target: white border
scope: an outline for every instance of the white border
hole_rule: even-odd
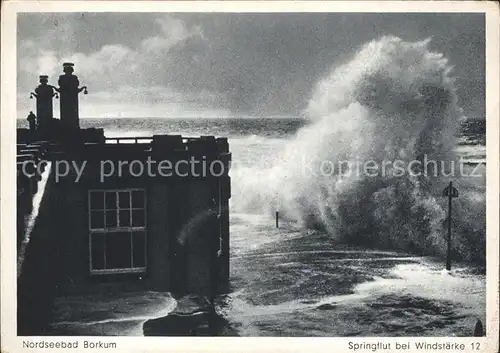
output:
[[[431,343],[438,342],[455,342],[466,343],[466,352],[498,352],[499,290],[498,278],[499,258],[499,115],[499,7],[496,2],[450,1],[396,1],[392,2],[370,1],[342,2],[293,1],[225,1],[175,2],[131,1],[12,1],[2,2],[1,25],[1,117],[0,121],[1,143],[0,215],[1,245],[1,352],[37,351],[22,348],[22,338],[16,337],[16,305],[15,286],[16,280],[15,187],[15,164],[16,92],[16,12],[238,12],[381,12],[439,12],[486,12],[487,108],[487,303],[487,337],[483,338],[270,338],[187,338],[165,337],[131,338],[95,337],[63,337],[63,341],[78,341],[80,349],[70,351],[89,351],[82,348],[84,341],[116,342],[119,352],[198,352],[202,351],[219,352],[229,351],[246,352],[266,351],[281,352],[352,352],[348,347],[348,342],[385,343],[424,341]],[[480,351],[471,351],[470,342],[481,342]],[[60,341],[61,337],[38,337],[46,341]],[[29,341],[36,341],[36,337],[31,337]]]

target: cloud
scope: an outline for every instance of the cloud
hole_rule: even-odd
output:
[[[88,105],[96,94],[122,104],[138,104],[144,115],[149,115],[153,105],[171,102],[210,109],[227,109],[237,114],[265,116],[270,115],[297,115],[305,109],[316,84],[335,67],[350,59],[357,49],[365,43],[385,35],[396,35],[406,41],[418,41],[432,36],[431,50],[444,53],[454,67],[458,80],[460,103],[469,115],[484,115],[484,14],[369,14],[279,13],[275,14],[203,13],[177,14],[132,13],[31,13],[19,15],[18,24],[18,92],[24,94],[36,86],[39,74],[48,74],[52,83],[56,82],[64,61],[73,61],[81,83],[89,87]],[[134,89],[143,93],[134,95]]]
[[[36,85],[38,74],[46,74],[51,76],[51,83],[55,85],[57,81],[57,76],[61,71],[62,63],[67,61],[75,63],[76,73],[80,79],[80,84],[88,86],[94,97],[90,100],[94,103],[103,104],[103,100],[107,100],[122,104],[146,105],[167,103],[206,104],[216,104],[217,98],[215,94],[204,89],[196,90],[189,92],[175,91],[174,85],[159,85],[165,82],[165,76],[170,76],[174,82],[178,79],[179,68],[176,63],[181,61],[181,53],[190,47],[204,41],[203,34],[199,26],[187,27],[183,21],[171,16],[161,16],[154,21],[158,30],[158,34],[144,39],[134,48],[119,44],[105,44],[97,51],[88,53],[78,52],[69,53],[65,51],[47,50],[43,45],[49,41],[35,41],[31,39],[20,40],[19,49],[19,90],[24,92],[31,85]],[[190,60],[199,60],[200,56],[195,53]],[[54,36],[51,30],[46,36]],[[65,40],[71,39],[65,35]]]
[[[160,26],[162,33],[159,35],[145,39],[141,44],[141,46],[146,54],[152,54],[154,55],[163,53],[171,48],[175,45],[192,37],[198,37],[203,39],[203,32],[199,26],[195,26],[191,28],[187,28],[183,21],[170,16],[166,16],[164,17],[158,18],[154,21]]]

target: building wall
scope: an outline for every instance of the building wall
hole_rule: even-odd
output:
[[[59,288],[73,288],[77,292],[83,289],[87,290],[94,281],[115,280],[116,276],[102,275],[90,275],[89,256],[89,216],[88,193],[90,189],[103,189],[107,190],[137,188],[144,188],[146,192],[147,246],[147,272],[139,287],[146,290],[170,291],[176,294],[192,293],[207,296],[211,295],[216,278],[223,279],[228,268],[229,244],[225,243],[221,249],[221,238],[228,241],[228,221],[227,202],[221,192],[218,179],[154,179],[126,178],[102,183],[92,178],[83,179],[77,183],[70,177],[57,183],[50,177],[50,204],[42,207],[50,207],[51,246],[45,250],[48,256],[55,252],[60,260]],[[219,250],[224,250],[226,258],[216,258]]]
[[[157,280],[164,277],[160,272],[164,262],[168,260],[168,255],[163,256],[158,252],[168,252],[168,247],[163,246],[167,241],[162,241],[160,234],[165,236],[166,218],[158,216],[163,206],[160,201],[165,198],[166,187],[150,189],[140,180],[124,180],[117,183],[97,183],[93,181],[82,181],[78,183],[68,182],[54,183],[51,189],[51,194],[55,201],[52,207],[58,210],[55,214],[53,222],[57,224],[58,242],[61,248],[61,255],[64,265],[62,272],[62,285],[69,288],[75,286],[77,291],[81,291],[82,287],[89,287],[84,290],[90,290],[89,284],[110,280],[120,280],[120,276],[102,275],[90,275],[89,220],[89,211],[88,196],[89,190],[101,189],[106,190],[137,188],[146,188],[146,210],[148,266],[148,270],[152,269],[151,277]],[[147,275],[145,279],[137,288],[165,290],[167,286],[152,284]],[[127,277],[127,280],[136,280],[139,276]]]
[[[217,184],[215,180],[198,180],[190,182],[190,186],[187,199],[190,206],[189,218],[185,225],[184,229],[186,241],[187,253],[187,292],[206,296],[210,295],[212,290],[211,285],[214,274],[214,269],[217,250],[219,249],[218,215],[217,198]]]
[[[71,285],[78,285],[86,282],[88,276],[89,266],[88,260],[89,256],[88,239],[88,222],[87,189],[83,184],[63,183],[56,183],[52,190],[56,199],[56,208],[59,209],[57,218],[53,221],[59,223],[58,227],[60,234],[59,240],[62,248],[65,249],[62,254],[64,266],[62,270],[64,283]]]
[[[229,209],[229,200],[231,196],[230,177],[228,176],[220,179],[219,184],[220,200],[219,198],[221,216],[219,221],[220,227],[221,252],[218,258],[219,280],[223,287],[227,287],[230,275],[230,232]]]
[[[170,263],[169,244],[169,239],[170,233],[175,221],[169,213],[169,204],[171,201],[171,194],[169,186],[164,183],[155,182],[147,190],[147,250],[148,254],[147,265],[148,276],[151,280],[155,290],[164,291],[169,290],[170,284],[170,273],[172,270]]]
[[[148,190],[148,222],[149,236],[148,240],[149,260],[148,267],[149,275],[155,288],[159,290],[168,290],[176,294],[193,293],[206,296],[210,295],[212,290],[211,286],[220,271],[224,271],[228,266],[222,258],[218,265],[216,255],[220,248],[221,226],[228,225],[227,201],[220,203],[219,198],[218,181],[214,179],[197,180],[183,179],[166,182],[156,181]],[[226,206],[225,213],[221,212],[221,204]],[[227,216],[227,220],[221,220],[218,215]],[[229,244],[227,244],[227,253],[229,253]],[[229,229],[227,228],[227,239]],[[225,277],[221,274],[219,278]]]
[[[173,180],[167,187],[169,191],[168,206],[163,216],[168,219],[168,232],[167,236],[169,245],[169,289],[175,294],[180,295],[186,292],[187,263],[186,256],[187,252],[184,232],[185,224],[189,221],[190,217],[189,211],[190,207],[187,196],[190,184],[182,180]]]

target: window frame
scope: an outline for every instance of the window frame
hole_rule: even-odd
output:
[[[127,273],[142,273],[146,272],[148,259],[148,254],[147,247],[148,242],[147,221],[147,193],[145,188],[122,188],[118,189],[88,189],[88,221],[89,243],[89,270],[91,275]],[[130,251],[131,267],[127,268],[103,269],[93,269],[92,264],[92,239],[95,234],[102,234],[105,238],[108,234],[117,233],[122,233],[124,232],[129,233],[130,239]],[[144,242],[144,266],[133,267],[133,256],[134,252],[133,237],[134,232],[143,232],[145,237]],[[102,209],[91,209],[91,197],[92,193],[99,193],[103,195],[103,200],[104,204]],[[103,216],[104,228],[92,228],[92,211],[97,211],[102,212]],[[133,210],[139,210],[143,211],[144,217],[144,222],[142,226],[133,226],[132,217]],[[137,191],[142,192],[143,206],[142,208],[133,207],[132,200],[132,192]],[[109,210],[116,211],[116,227],[106,227],[106,212]],[[106,193],[114,193],[116,200],[116,209],[106,209]],[[128,210],[130,213],[129,226],[121,226],[119,219],[121,210]],[[125,192],[129,194],[129,208],[120,207],[119,192]],[[104,249],[104,268],[106,265],[106,249]]]

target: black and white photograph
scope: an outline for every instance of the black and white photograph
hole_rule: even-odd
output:
[[[438,349],[423,339],[431,337],[498,337],[498,307],[487,307],[490,276],[494,276],[492,297],[498,299],[498,269],[491,268],[486,254],[493,254],[498,265],[498,224],[487,232],[487,197],[498,213],[498,180],[487,183],[487,171],[498,170],[498,156],[487,154],[489,127],[499,116],[487,116],[487,11],[451,12],[378,12],[299,11],[253,11],[249,4],[244,11],[199,11],[187,4],[184,11],[128,11],[115,4],[116,10],[56,11],[17,12],[15,22],[15,83],[8,86],[17,99],[10,119],[17,130],[9,133],[16,150],[15,203],[16,223],[7,235],[2,224],[2,240],[8,236],[13,269],[12,302],[16,317],[11,329],[27,349],[49,348],[51,335],[64,339],[59,347],[74,348],[71,336],[118,336],[149,336],[262,337],[422,337],[406,349]],[[349,342],[349,351],[382,351],[389,346]],[[86,348],[116,348],[116,343],[86,340]],[[467,343],[466,348],[485,352],[487,347]],[[452,342],[442,342],[441,351],[455,350]]]

